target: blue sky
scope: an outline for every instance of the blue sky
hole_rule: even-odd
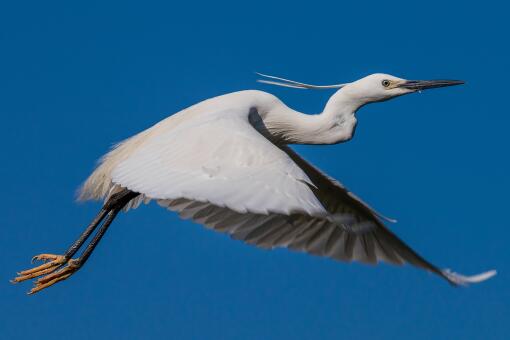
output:
[[[4,3],[0,12],[0,140],[2,147],[0,213],[0,328],[4,339],[174,338],[179,339],[431,339],[506,339],[510,333],[509,250],[508,193],[510,189],[508,147],[509,110],[506,102],[509,78],[508,9],[498,2],[328,2],[314,1],[305,6],[292,2],[191,3],[110,1],[78,3],[34,2]],[[500,273],[493,280],[465,289],[455,289],[433,275],[408,267],[345,264],[283,250],[263,251],[216,234],[151,204],[119,217],[85,267],[71,279],[33,297],[24,295],[31,285],[10,286],[14,271],[28,267],[30,256],[43,252],[63,252],[100,208],[98,203],[77,204],[74,192],[109,146],[200,100],[232,91],[254,88],[270,91],[294,108],[311,113],[320,112],[331,91],[315,92],[269,87],[255,82],[254,70],[312,83],[342,83],[379,71],[410,79],[457,78],[466,80],[466,86],[431,91],[364,107],[359,113],[356,137],[346,145],[295,147],[302,154],[382,212],[400,221],[390,228],[432,262],[468,274],[496,267]]]

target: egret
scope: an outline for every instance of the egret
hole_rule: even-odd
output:
[[[259,73],[263,83],[301,89],[338,89],[328,100],[322,113],[310,115],[294,111],[272,94],[256,90],[239,91],[208,99],[172,115],[144,131],[120,143],[104,156],[97,167],[81,187],[79,198],[83,200],[103,200],[104,204],[98,214],[81,235],[63,255],[39,254],[32,259],[44,262],[37,267],[19,272],[13,283],[35,279],[29,294],[35,293],[71,276],[83,266],[119,212],[136,208],[143,202],[155,201],[162,206],[211,229],[228,234],[235,239],[267,249],[282,247],[343,261],[356,261],[373,264],[381,261],[399,265],[407,263],[439,275],[453,285],[465,285],[485,280],[497,274],[494,270],[471,276],[465,276],[433,265],[408,246],[386,227],[384,222],[391,222],[351,192],[346,187],[306,161],[290,148],[288,144],[335,144],[349,141],[354,136],[357,110],[366,104],[383,101],[422,90],[464,84],[455,80],[407,80],[386,74],[373,74],[349,83],[322,86],[312,85]],[[73,257],[83,248],[81,256]]]

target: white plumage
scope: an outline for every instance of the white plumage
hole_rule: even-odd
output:
[[[429,88],[461,84],[457,81],[410,81],[383,74],[374,74],[352,83],[320,87],[273,77],[266,83],[298,88],[340,88],[330,99],[320,115],[308,115],[292,110],[271,94],[255,90],[237,92],[206,100],[171,116],[150,128],[119,144],[103,158],[100,164],[84,184],[80,195],[80,199],[103,199],[108,202],[116,195],[127,190],[134,195],[122,207],[126,210],[137,207],[141,202],[155,200],[161,205],[209,228],[229,234],[234,238],[265,248],[284,247],[344,261],[357,261],[368,263],[383,261],[395,264],[409,263],[440,275],[453,284],[464,284],[482,281],[494,275],[495,271],[468,277],[437,268],[422,258],[384,226],[383,217],[350,192],[345,187],[310,164],[289,148],[287,144],[333,144],[347,141],[353,137],[356,125],[355,113],[361,106]]]
[[[163,206],[210,228],[230,234],[234,238],[266,248],[285,247],[346,261],[354,260],[369,263],[381,261],[397,264],[409,263],[446,275],[445,271],[437,270],[392,234],[381,222],[381,216],[339,184],[309,164],[284,144],[317,138],[307,143],[325,144],[351,139],[356,123],[354,113],[363,103],[343,95],[348,89],[344,88],[331,98],[322,115],[304,115],[289,108],[274,96],[260,91],[242,91],[210,99],[177,113],[139,135],[127,140],[105,157],[104,161],[83,187],[82,196],[86,198],[104,198],[122,188],[144,194],[131,204],[137,206],[140,201],[153,199]],[[369,78],[396,79],[386,75],[375,75]],[[469,282],[450,275],[446,277],[454,281]],[[96,177],[101,177],[105,183],[98,183]],[[109,188],[98,193],[96,188]]]

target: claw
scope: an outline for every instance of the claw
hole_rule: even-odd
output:
[[[75,272],[79,267],[76,260],[69,260],[67,266],[57,271],[42,277],[35,281],[36,286],[37,285],[44,284],[53,280],[56,278],[60,277],[65,274],[69,273],[71,274]]]
[[[27,294],[34,294],[58,282],[65,280],[80,268],[81,264],[79,260],[72,259],[68,260],[65,256],[50,254],[40,254],[32,258],[32,263],[36,261],[43,261],[44,263],[34,268],[18,272],[17,275],[11,282],[16,283],[39,277],[41,277],[35,281],[35,286]]]
[[[11,283],[16,283],[24,281],[43,275],[49,274],[55,271],[58,267],[54,266],[56,267],[51,267],[37,272],[23,275],[21,275],[11,280]]]
[[[60,281],[62,281],[66,279],[74,273],[69,273],[58,277],[46,283],[42,284],[36,284],[36,286],[30,290],[27,294],[30,295],[34,294]]]
[[[57,260],[61,258],[63,258],[64,257],[60,255],[48,254],[41,254],[34,256],[31,260],[32,265],[35,261],[42,261],[44,262]]]
[[[41,265],[34,268],[18,272],[17,274],[18,276],[11,280],[12,283],[16,283],[31,279],[40,276],[49,274],[53,272],[66,263],[66,258],[61,255],[45,254],[41,254],[34,257],[31,261],[39,260],[46,261],[50,262],[45,262]]]
[[[53,285],[58,282],[62,281],[66,279],[76,272],[80,267],[79,261],[73,259],[68,261],[68,265],[65,267],[55,272],[53,272],[35,281],[35,286],[27,293],[30,295],[34,294],[44,289]]]

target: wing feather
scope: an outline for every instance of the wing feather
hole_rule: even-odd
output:
[[[474,277],[467,277],[437,268],[420,256],[384,226],[381,219],[386,219],[335,180],[326,175],[299,156],[287,146],[277,146],[267,139],[250,124],[247,113],[232,111],[221,111],[196,117],[174,128],[163,128],[158,132],[145,133],[143,143],[138,143],[135,150],[112,166],[110,194],[123,187],[142,194],[127,207],[137,207],[140,203],[155,200],[162,206],[178,213],[182,218],[191,219],[211,229],[229,234],[233,238],[264,248],[284,247],[342,261],[357,261],[373,264],[383,261],[399,265],[407,263],[436,273],[455,285],[479,281],[493,274],[489,273]],[[103,184],[98,192],[105,192]]]
[[[113,183],[136,192],[142,193],[147,197],[158,200],[184,198],[192,200],[211,203],[216,206],[223,207],[242,213],[267,214],[271,212],[282,214],[302,213],[315,216],[326,216],[327,212],[309,187],[310,179],[288,156],[259,133],[249,122],[247,116],[242,116],[233,112],[221,112],[210,116],[207,124],[189,124],[184,127],[152,135],[131,155],[117,165],[113,170],[111,175]]]

